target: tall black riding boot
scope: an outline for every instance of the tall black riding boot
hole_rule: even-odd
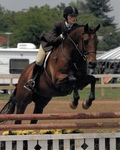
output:
[[[32,79],[28,80],[25,84],[24,86],[27,90],[32,91],[33,91],[33,90],[35,86],[35,79],[39,71],[42,72],[43,71],[43,67],[36,64],[35,65],[33,69]]]

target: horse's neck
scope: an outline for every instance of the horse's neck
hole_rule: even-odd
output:
[[[69,59],[70,60],[74,62],[75,61],[77,60],[75,59],[80,59],[77,57],[81,57],[79,55],[78,42],[76,39],[77,38],[68,37],[68,39],[66,39],[65,44],[63,45],[65,45],[63,50],[65,54],[66,54]]]

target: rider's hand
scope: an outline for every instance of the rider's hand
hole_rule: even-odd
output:
[[[63,31],[61,35],[60,35],[62,39],[65,39],[67,36],[69,32],[69,30],[64,30],[66,31]]]

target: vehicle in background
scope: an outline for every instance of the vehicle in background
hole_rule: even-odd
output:
[[[38,52],[38,50],[34,44],[30,43],[18,43],[17,46],[17,48],[0,48],[0,74],[21,74],[22,70],[28,65],[36,60],[36,56]],[[7,79],[0,79],[0,85],[9,85],[9,82],[11,82]],[[16,84],[18,80],[16,78],[14,81],[14,84]],[[8,92],[7,91],[3,89],[4,93]]]

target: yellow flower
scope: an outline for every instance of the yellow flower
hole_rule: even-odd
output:
[[[33,130],[24,130],[22,133],[24,135],[33,134],[37,133]]]
[[[54,130],[40,130],[40,134],[54,134]]]
[[[17,130],[15,131],[16,135],[22,135],[22,130]]]
[[[4,135],[9,135],[9,131],[5,131],[1,134]]]
[[[35,134],[37,133],[33,130],[28,130],[29,132],[29,134]]]
[[[54,134],[62,134],[62,131],[60,130],[56,130],[55,129]]]
[[[62,129],[57,129],[55,130],[40,130],[40,134],[63,134],[78,133],[84,133],[78,129],[66,129],[60,130]],[[7,130],[9,131],[5,131],[1,134],[4,135],[26,135],[35,134],[37,133],[33,130],[22,130],[24,131],[20,130],[15,130],[11,131],[13,130]]]
[[[9,131],[5,131],[1,134],[4,135],[16,135],[16,131],[8,130]]]

